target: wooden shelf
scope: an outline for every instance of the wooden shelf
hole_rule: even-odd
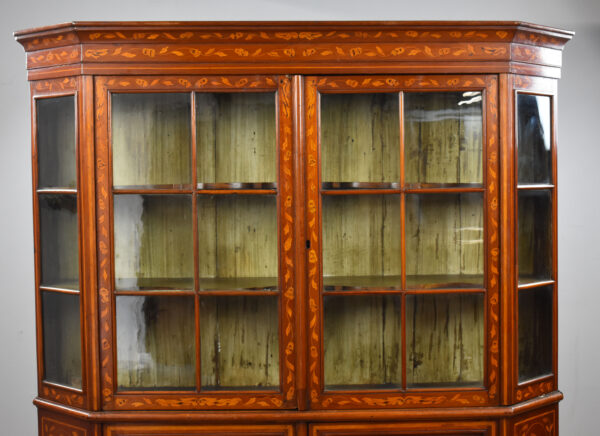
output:
[[[152,277],[150,278],[120,278],[116,279],[115,288],[119,291],[162,291],[166,290],[170,291],[185,290],[194,290],[194,281],[193,277],[177,278]]]
[[[484,279],[483,275],[476,275],[459,274],[455,275],[407,275],[406,280],[407,288],[412,289],[454,289],[452,288],[460,289],[467,288],[480,289],[484,288]]]
[[[402,290],[401,275],[395,275],[393,276],[327,276],[323,277],[323,287],[325,291],[350,291],[376,289],[387,290]]]
[[[201,277],[199,283],[199,288],[201,291],[220,290],[245,291],[274,291],[278,289],[278,277],[243,277],[227,278]]]

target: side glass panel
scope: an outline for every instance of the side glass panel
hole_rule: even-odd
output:
[[[195,344],[195,319],[194,296],[116,296],[117,354],[117,381],[119,389],[128,390],[194,390],[196,361]]]
[[[276,196],[272,195],[232,195],[218,196],[200,195],[198,199],[198,225],[200,290],[278,290],[277,212]]]
[[[143,93],[121,94],[112,94],[111,122],[112,134],[112,152],[113,186],[118,187],[170,187],[184,185],[190,186],[192,182],[191,169],[191,136],[190,132],[191,102],[190,93]]]
[[[552,214],[551,190],[520,190],[518,194],[518,262],[519,284],[524,284],[553,279],[552,270],[553,247]]]
[[[548,286],[540,288],[519,290],[518,328],[519,342],[518,358],[519,376],[519,382],[550,374],[553,372],[552,366],[553,346],[553,286]]]
[[[194,275],[192,201],[191,195],[122,195],[114,195],[114,225],[115,281],[117,290],[189,290],[194,288]]]
[[[278,298],[271,296],[218,296],[214,297],[200,297],[200,317],[202,390],[218,390],[222,389],[235,390],[277,389],[280,383],[279,372]]]
[[[551,123],[551,97],[519,93],[517,97],[518,135],[517,141],[518,153],[518,184],[553,184],[552,177]]]
[[[338,187],[341,182],[343,188],[344,184],[364,183],[398,183],[400,179],[399,162],[399,95],[395,94],[321,94],[321,170],[324,187]]]
[[[75,106],[75,96],[70,96],[39,99],[35,102],[37,106],[37,141],[38,165],[38,188],[76,188],[77,184],[76,143]]]
[[[483,232],[483,195],[479,193],[465,193],[461,194],[407,194],[406,199],[406,284],[410,288],[483,288],[484,255]]]
[[[40,232],[41,286],[75,290],[79,289],[78,235],[77,212],[77,195],[39,194]]]
[[[204,184],[235,183],[266,184],[272,185],[277,182],[277,161],[276,144],[277,140],[275,95],[271,93],[196,93],[197,159],[197,178],[200,189]]]
[[[436,294],[420,295],[410,294],[406,296],[407,387],[412,388],[449,386],[483,386],[484,364],[484,344],[485,340],[484,325],[484,294],[463,294]]]
[[[323,280],[325,290],[382,289],[401,289],[401,256],[400,195],[330,195],[322,197],[323,257]]]
[[[376,388],[381,389],[400,388],[402,384],[402,327],[401,300],[399,296],[385,295],[367,295],[353,296],[324,296],[324,366],[325,388],[330,390]]]
[[[44,380],[77,388],[82,388],[81,336],[80,331],[80,300],[79,295],[42,291],[42,311],[43,333],[44,365]]]
[[[450,92],[404,93],[404,116],[405,182],[408,186],[449,185],[481,185],[483,178],[483,127],[482,92],[470,91],[468,92]]]

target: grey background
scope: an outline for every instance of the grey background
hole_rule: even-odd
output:
[[[2,195],[0,210],[0,425],[2,435],[25,436],[36,434],[36,412],[31,402],[36,394],[34,323],[34,294],[29,105],[24,50],[13,39],[11,31],[75,20],[423,20],[522,20],[574,30],[578,33],[567,46],[564,55],[563,77],[559,83],[558,177],[559,191],[559,386],[567,398],[561,403],[560,429],[563,436],[598,435],[596,411],[600,410],[600,378],[596,369],[600,361],[598,326],[600,294],[594,281],[600,265],[600,204],[596,199],[600,182],[600,146],[598,132],[600,97],[600,0],[453,0],[406,1],[378,0],[224,0],[212,2],[200,0],[140,0],[132,3],[122,0],[67,0],[63,1],[21,0],[3,0],[0,4],[0,45],[2,65],[0,70],[0,184]]]

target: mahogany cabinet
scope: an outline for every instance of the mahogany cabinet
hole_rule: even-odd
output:
[[[16,32],[16,39],[25,47],[31,91],[38,373],[39,435],[123,436],[128,435],[557,435],[559,393],[557,381],[556,112],[562,49],[573,33],[521,22],[153,22],[78,22]]]

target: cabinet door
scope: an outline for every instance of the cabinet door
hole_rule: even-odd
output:
[[[309,77],[306,82],[307,207],[309,308],[309,387],[312,408],[330,408],[452,406],[493,404],[498,402],[498,186],[497,89],[495,76],[404,76],[382,77],[347,77]]]
[[[103,326],[102,371],[104,406],[110,409],[290,408],[295,402],[294,277],[293,197],[292,192],[291,87],[288,77],[235,77],[103,78],[96,81],[98,152],[103,165],[98,167],[98,222],[101,251],[101,314]]]

